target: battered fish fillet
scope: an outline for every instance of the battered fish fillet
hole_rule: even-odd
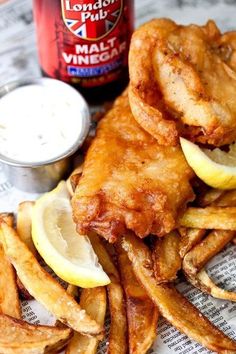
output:
[[[134,33],[131,43],[129,59],[130,77],[131,81],[129,95],[132,111],[137,121],[163,145],[176,145],[178,135],[184,136],[195,142],[205,143],[220,146],[234,142],[236,137],[236,32],[232,32],[222,35],[212,20],[204,26],[191,25],[187,26],[181,26],[168,19],[157,19],[143,25]]]
[[[194,196],[189,180],[193,177],[193,173],[186,161],[179,146],[173,147],[164,147],[157,144],[156,140],[141,128],[134,119],[130,110],[127,93],[117,99],[113,107],[100,122],[97,131],[96,136],[89,149],[86,157],[82,176],[76,188],[72,201],[74,218],[79,233],[86,234],[93,230],[113,243],[128,229],[133,230],[137,236],[144,237],[151,233],[159,236],[163,236],[175,227],[178,212],[183,210],[187,202],[193,200]]]

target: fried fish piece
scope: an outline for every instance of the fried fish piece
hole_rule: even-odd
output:
[[[131,84],[130,85],[130,100],[133,113],[138,122],[161,143],[172,145],[177,141],[171,137],[180,135],[185,136],[193,141],[220,146],[234,142],[236,138],[236,106],[234,98],[236,90],[235,41],[236,35],[233,33],[222,35],[213,21],[209,21],[205,26],[190,25],[186,26],[177,25],[172,21],[165,19],[158,19],[149,22],[139,28],[132,38],[129,59]],[[168,124],[171,128],[171,133],[162,127]],[[136,101],[133,99],[135,94]],[[141,118],[145,115],[145,119]]]
[[[137,236],[144,237],[151,233],[156,235],[162,236],[175,228],[179,209],[184,209],[187,202],[193,200],[194,196],[189,180],[193,177],[193,173],[187,163],[179,146],[173,147],[159,146],[156,140],[143,130],[134,119],[130,110],[127,93],[124,93],[115,103],[113,107],[104,118],[100,121],[95,139],[94,139],[85,159],[83,173],[72,199],[73,212],[78,231],[82,234],[87,234],[92,230],[113,242],[128,229],[133,230]]]

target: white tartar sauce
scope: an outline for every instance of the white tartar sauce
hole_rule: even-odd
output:
[[[84,102],[77,92],[69,86],[59,82],[55,84],[55,80],[47,79],[42,79],[42,83],[19,87],[3,96],[0,100],[0,153],[9,158],[20,162],[33,163],[46,161],[57,158],[62,155],[76,143],[82,129],[82,117],[81,104],[83,108]]]

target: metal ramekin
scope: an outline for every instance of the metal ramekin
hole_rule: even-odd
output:
[[[78,149],[84,141],[89,131],[90,123],[90,115],[88,105],[81,95],[77,92],[81,105],[81,111],[82,127],[81,132],[79,132],[77,141],[62,154],[52,159],[35,163],[30,163],[16,160],[6,157],[0,153],[0,161],[2,164],[4,172],[7,176],[9,181],[17,188],[27,192],[38,193],[46,192],[54,188],[57,184],[69,170],[70,162],[70,158]],[[47,78],[39,78],[30,80],[18,81],[7,84],[0,88],[0,100],[1,97],[19,87],[32,84],[42,84],[42,79],[44,83],[48,80],[55,82],[55,85],[66,85],[68,89],[68,85],[60,81]],[[71,86],[70,90],[75,90]]]

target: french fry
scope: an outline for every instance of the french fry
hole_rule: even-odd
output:
[[[1,213],[0,214],[0,220],[2,220],[8,225],[11,227],[15,226],[14,225],[14,214],[12,213],[6,213],[8,212],[4,213],[5,212]]]
[[[182,216],[179,220],[179,225],[190,228],[213,229],[232,230],[236,230],[236,207],[220,207],[210,206],[205,208],[201,208],[189,207]]]
[[[197,287],[201,290],[217,298],[233,301],[236,301],[236,293],[222,289],[215,285],[208,275],[203,267],[211,258],[220,252],[228,242],[230,242],[235,236],[235,231],[218,230],[214,230],[199,244],[194,247],[190,252],[185,255],[183,262],[183,269],[188,279],[193,285]]]
[[[113,282],[107,286],[109,303],[110,314],[111,320],[109,338],[109,343],[108,347],[107,354],[127,354],[127,324],[125,304],[124,297],[124,293],[121,284]]]
[[[2,245],[0,243],[0,312],[18,319],[22,318],[21,317],[21,309],[19,297],[16,280],[16,276],[15,271],[6,256],[3,249]],[[7,213],[2,213],[0,216],[0,220],[4,220],[11,228],[13,226],[14,220],[13,214]],[[0,229],[0,235],[1,233],[1,227]]]
[[[168,234],[163,237],[164,238],[159,238],[155,240],[154,248],[152,253],[154,265],[154,272],[156,279],[158,283],[167,282],[175,280],[177,276],[177,272],[181,269],[182,261],[179,252],[180,239],[180,235],[175,231],[173,231]]]
[[[92,244],[93,248],[99,259],[99,261],[105,271],[108,275],[112,283],[107,286],[108,294],[109,305],[111,320],[109,337],[108,354],[127,354],[127,323],[125,305],[124,294],[123,289],[120,283],[120,277],[118,272],[112,260],[103,243],[95,233],[91,233],[89,237]]]
[[[222,207],[236,207],[236,190],[232,190],[228,191],[224,191],[226,192],[220,196],[212,205]]]
[[[70,284],[69,283],[66,290],[67,294],[68,294],[73,297],[77,302],[77,298],[79,297],[79,288],[77,286]],[[55,325],[56,327],[60,327],[61,328],[66,327],[65,324],[64,324],[58,320],[56,320]]]
[[[181,238],[179,248],[179,253],[182,259],[196,244],[197,244],[200,242],[205,235],[207,230],[203,229],[181,228],[180,228],[179,231],[181,235]]]
[[[222,196],[226,193],[225,192],[224,190],[216,189],[211,189],[209,190],[203,194],[199,196],[197,200],[198,204],[200,207],[204,207],[208,206],[216,201]]]
[[[40,265],[32,253],[14,230],[1,220],[0,226],[1,228],[1,240],[5,253],[15,268],[20,279],[23,284],[29,292],[35,299],[46,307],[50,312],[54,314],[56,318],[73,329],[86,335],[101,335],[103,332],[103,327],[98,324],[87,315],[87,314],[56,280],[45,271]]]
[[[54,353],[60,351],[67,343],[72,336],[72,332],[69,328],[65,328],[61,329],[60,328],[38,325],[33,325],[21,320],[17,319],[11,317],[6,315],[0,314],[0,352],[6,354],[30,354],[35,353],[39,354]]]
[[[24,286],[17,275],[16,276],[16,282],[18,290],[20,294],[20,298],[26,300],[32,300],[33,298],[26,288]]]
[[[24,201],[18,205],[17,218],[17,222],[16,226],[17,232],[20,237],[30,250],[35,256],[37,255],[37,251],[34,245],[32,238],[31,232],[32,220],[32,216],[33,208],[35,203],[32,201]]]
[[[79,296],[79,294],[78,287],[74,285],[70,284],[67,286],[67,293],[75,298]]]
[[[94,233],[90,233],[88,236],[89,238],[93,248],[99,259],[99,261],[102,266],[104,270],[110,278],[111,282],[116,283],[120,283],[120,278],[119,273],[116,268],[110,255],[107,251],[101,239]]]
[[[156,307],[150,299],[142,286],[138,282],[132,268],[132,265],[126,253],[121,246],[122,245],[117,244],[116,249],[117,251],[119,267],[121,275],[122,283],[126,296],[126,306],[128,323],[129,345],[129,354],[141,354],[146,353],[153,343],[155,339],[156,335],[157,323],[159,315]]]
[[[223,249],[225,245],[231,241],[235,235],[235,231],[223,230],[214,230],[207,235],[205,239],[204,239],[198,244],[190,251],[185,255],[183,262],[183,268],[187,275],[191,275],[190,274],[194,275],[213,257]]]
[[[84,289],[83,288],[80,299],[80,304],[81,308],[85,310],[94,320],[102,326],[104,326],[104,323],[106,311],[106,292],[105,287],[96,287],[98,288]],[[83,335],[77,332],[74,332],[74,335],[67,347],[66,354],[78,354],[76,353],[85,354],[96,354],[97,347],[99,343],[98,338],[92,338]]]
[[[32,218],[32,214],[33,208],[35,203],[32,201],[24,201],[18,205],[17,217],[17,221],[16,226],[17,232],[20,237],[26,244],[33,254],[37,257],[38,254],[33,242],[31,232]],[[23,285],[19,278],[17,276],[17,284],[20,294],[23,299],[29,300],[33,298],[29,293],[25,287]]]
[[[195,283],[192,284],[197,287],[204,292],[209,294],[214,297],[220,299],[232,301],[236,302],[236,292],[228,291],[217,286],[211,279],[208,275],[204,268],[196,274],[196,278]]]
[[[172,324],[180,331],[197,341],[210,350],[225,354],[236,351],[236,342],[228,337],[216,327],[194,306],[184,297],[170,284],[157,284],[153,272],[153,266],[151,253],[145,244],[139,239],[132,234],[129,234],[124,237],[122,241],[122,246],[127,252],[128,256],[132,263],[133,269],[136,276],[158,308],[163,317],[167,319]]]

